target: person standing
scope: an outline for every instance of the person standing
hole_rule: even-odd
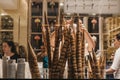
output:
[[[48,56],[45,50],[45,46],[43,46],[45,45],[41,46],[41,50],[43,50],[37,54],[38,61],[42,61],[43,63],[43,68],[48,68]]]
[[[106,69],[106,72],[105,70],[106,74],[112,74],[110,73],[114,74],[114,78],[116,79],[120,79],[120,33],[118,34],[116,34],[114,41],[114,47],[118,50],[116,50],[112,64],[110,68]]]

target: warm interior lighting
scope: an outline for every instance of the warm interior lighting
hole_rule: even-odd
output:
[[[8,15],[6,13],[2,13],[0,14],[1,16]]]
[[[64,4],[62,2],[58,5],[63,6]]]
[[[95,25],[97,22],[97,21],[94,17],[91,22],[93,25],[93,29],[95,29]]]

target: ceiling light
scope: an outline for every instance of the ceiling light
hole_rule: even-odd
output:
[[[62,2],[58,5],[63,6],[64,4]]]
[[[8,15],[6,13],[2,13],[0,14],[1,16]]]

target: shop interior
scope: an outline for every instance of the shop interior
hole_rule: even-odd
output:
[[[14,41],[15,44],[19,55],[23,58],[26,65],[23,72],[24,72],[24,77],[22,76],[21,78],[32,79],[30,78],[37,79],[90,79],[107,79],[114,78],[109,75],[108,75],[103,71],[107,68],[112,64],[113,58],[112,56],[114,55],[116,49],[114,47],[112,42],[116,34],[120,33],[120,1],[118,0],[63,0],[0,0],[0,52],[2,55],[2,42],[5,40],[9,40]],[[77,37],[74,41],[71,36],[69,28],[65,33],[65,30],[62,30],[68,23],[72,28],[75,23],[79,26],[78,22],[79,18],[82,22],[82,27],[86,28],[86,29],[89,33],[91,37],[95,37],[95,48],[92,52],[92,58],[88,56],[89,60],[87,62],[85,58],[84,57],[85,40],[83,32],[79,33],[79,27],[76,31]],[[45,47],[45,49],[48,56],[48,68],[43,68],[43,63],[41,58],[39,58],[39,55],[43,48],[43,44]],[[1,70],[0,78],[17,78],[12,75],[8,77],[5,76],[5,73],[3,73],[3,66],[0,70]],[[73,57],[78,55],[74,53],[80,52],[81,53],[79,57],[80,57],[78,61],[77,61],[73,59],[77,59]],[[62,44],[62,35],[64,35],[64,41]],[[67,54],[67,53],[71,53],[71,57]],[[73,60],[70,63],[69,59]],[[58,35],[53,37],[52,35]],[[75,44],[77,46],[71,46]],[[0,63],[2,63],[2,60],[0,60]],[[29,72],[27,69],[29,66]],[[80,41],[81,45],[78,44]],[[67,23],[70,19],[71,21]],[[78,47],[81,46],[82,44],[82,47]],[[59,47],[62,46],[61,48]],[[79,63],[80,65],[77,64]],[[73,54],[72,53],[73,50]]]

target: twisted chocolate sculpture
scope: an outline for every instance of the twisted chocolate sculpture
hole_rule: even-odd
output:
[[[36,78],[40,78],[40,74],[37,62],[37,58],[35,53],[29,41],[28,42],[28,50],[29,48],[28,55],[28,61],[31,73],[33,79],[34,78],[35,79]]]

